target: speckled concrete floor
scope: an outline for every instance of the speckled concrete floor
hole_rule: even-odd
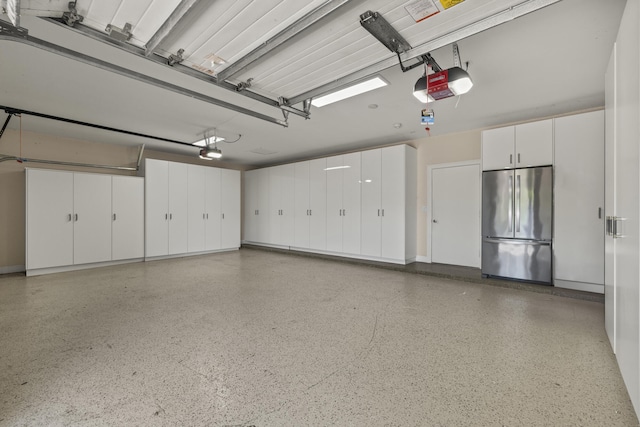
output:
[[[15,276],[0,277],[0,425],[144,425],[295,426],[306,425],[377,426],[463,426],[568,425],[629,426],[638,424],[603,329],[603,304],[594,302],[336,262],[256,250],[243,250],[231,253],[136,264],[30,278]]]

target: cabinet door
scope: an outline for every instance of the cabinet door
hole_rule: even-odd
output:
[[[221,209],[222,197],[221,192],[222,188],[221,183],[221,169],[210,167],[206,167],[205,174],[205,240],[205,250],[216,250],[221,248]],[[240,191],[238,187],[238,199]]]
[[[256,242],[258,238],[258,211],[259,207],[258,203],[259,179],[258,170],[244,172],[244,240],[250,242]]]
[[[281,201],[282,195],[283,175],[282,177],[283,171],[282,167],[272,167],[265,170],[268,172],[269,179],[268,204],[269,206],[268,215],[269,240],[265,242],[268,243],[278,245],[283,244],[281,240],[281,213],[282,205]]]
[[[187,187],[188,209],[188,252],[200,252],[205,250],[205,238],[206,214],[205,209],[206,169],[210,168],[197,165],[188,165],[188,183]]]
[[[507,127],[482,131],[482,160],[483,170],[492,170],[508,168],[515,168],[514,152],[515,144],[515,130],[512,125]]]
[[[27,169],[26,174],[26,266],[27,270],[73,264],[73,224],[72,220],[73,208],[73,174],[69,172]]]
[[[344,169],[343,162],[343,156],[334,156],[326,159],[326,170],[327,201],[326,206],[327,210],[326,219],[326,250],[336,252],[342,252],[343,223],[342,219],[343,201],[343,173]]]
[[[270,186],[269,182],[270,178],[269,169],[261,169],[257,171],[258,177],[258,207],[257,236],[258,234],[257,242],[264,243],[271,243],[270,220],[270,200],[269,195]]]
[[[139,177],[121,176],[112,176],[112,260],[118,260],[140,258],[144,256],[144,179]]]
[[[294,237],[293,246],[300,248],[309,248],[310,204],[309,161],[305,161],[294,164]]]
[[[343,184],[343,228],[343,253],[360,254],[361,250],[361,152],[344,155]]]
[[[326,158],[311,160],[309,163],[309,207],[310,211],[309,238],[309,246],[311,249],[322,250],[326,250],[327,218],[327,196],[326,165]]]
[[[235,170],[221,169],[221,176],[221,247],[226,249],[233,248],[238,248],[240,245],[240,172]]]
[[[550,119],[515,126],[516,156],[516,167],[526,167],[551,165],[553,161],[553,121]]]
[[[168,255],[168,205],[169,201],[168,186],[169,175],[168,172],[168,162],[159,160],[146,159],[145,164],[145,222],[146,256],[148,257]]]
[[[604,119],[602,110],[590,113],[558,118],[555,124],[555,178],[554,235],[555,275],[557,279],[604,285],[604,216],[602,212],[604,205]]]
[[[112,211],[111,202],[111,175],[74,173],[74,264],[81,264],[111,261],[111,215]]]
[[[279,167],[281,168],[280,179],[280,206],[281,211],[280,220],[280,244],[282,245],[289,246],[293,244],[294,236],[294,164],[290,164]]]
[[[396,146],[382,149],[382,187],[381,192],[382,196],[381,257],[400,260],[405,260],[405,211],[407,204],[405,182],[406,178],[405,157],[406,146]]]
[[[379,257],[381,253],[381,220],[382,216],[381,197],[381,174],[382,150],[378,149],[362,152],[362,223],[361,227],[362,235],[362,244],[361,251],[362,255],[374,256]]]
[[[169,254],[175,254],[186,253],[188,250],[188,195],[187,191],[188,183],[188,165],[174,162],[169,162],[168,166],[169,178]]]

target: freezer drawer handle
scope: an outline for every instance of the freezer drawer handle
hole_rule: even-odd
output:
[[[552,242],[548,241],[522,240],[508,239],[492,238],[485,238],[483,242],[492,243],[505,243],[517,245],[523,245],[544,246],[550,246]]]

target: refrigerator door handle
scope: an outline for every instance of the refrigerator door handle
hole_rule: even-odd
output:
[[[509,204],[508,215],[508,220],[509,226],[508,230],[510,233],[513,232],[513,177],[509,175],[509,200],[512,200]]]
[[[485,238],[483,242],[496,243],[506,243],[516,245],[523,245],[544,246],[550,246],[552,242],[548,241],[524,240],[520,240],[504,238]]]
[[[520,231],[520,215],[521,193],[521,178],[519,174],[517,174],[516,177],[516,198],[515,202],[516,204],[515,209],[516,231],[518,234]]]

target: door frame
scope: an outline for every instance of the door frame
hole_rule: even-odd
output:
[[[423,262],[432,263],[432,225],[433,191],[432,187],[433,183],[432,176],[433,171],[437,169],[443,169],[467,166],[478,166],[479,170],[478,184],[479,190],[479,196],[478,205],[480,209],[480,226],[482,223],[481,212],[482,190],[482,170],[481,159],[476,160],[462,161],[458,162],[444,163],[427,165],[427,183],[426,187],[427,195],[427,202],[426,217],[427,221],[426,228],[426,249],[427,254]],[[481,233],[476,237],[481,241]],[[482,255],[480,252],[480,260]]]

